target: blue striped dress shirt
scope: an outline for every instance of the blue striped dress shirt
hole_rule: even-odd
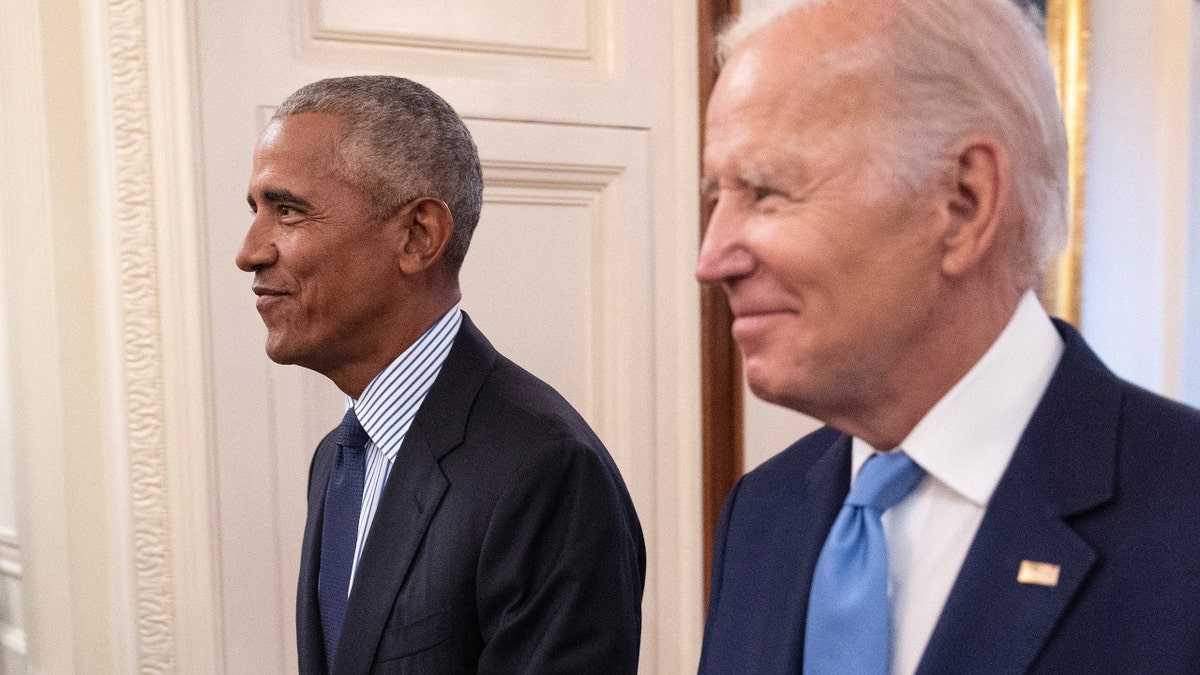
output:
[[[461,308],[456,304],[429,330],[369,383],[358,400],[348,399],[348,407],[353,407],[370,440],[366,450],[365,478],[353,569],[351,573],[351,587],[370,527],[395,459],[417,412],[439,372],[453,344],[461,324]]]

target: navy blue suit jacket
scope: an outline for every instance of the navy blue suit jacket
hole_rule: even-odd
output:
[[[387,482],[357,569],[333,670],[336,674],[380,673],[635,673],[640,639],[640,605],[645,575],[645,549],[635,510],[613,460],[583,419],[550,387],[497,353],[464,313],[460,333],[405,438]],[[318,446],[310,468],[307,517],[297,596],[298,667],[302,673],[324,673],[326,668],[317,596],[322,515],[326,489],[337,448],[329,435]]]
[[[1200,673],[1200,413],[1124,382],[1108,371],[1073,329],[1056,321],[1067,349],[993,496],[923,656],[917,673]],[[700,673],[800,673],[809,588],[816,559],[849,487],[851,438],[827,427],[807,436],[741,479],[727,500],[715,544],[711,593]],[[1060,565],[1060,579],[1055,587],[1017,583],[1017,573],[1023,559]]]

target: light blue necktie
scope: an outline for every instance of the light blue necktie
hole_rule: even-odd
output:
[[[365,448],[370,439],[358,420],[353,408],[346,411],[342,422],[334,434],[339,450],[326,492],[321,541],[318,600],[328,666],[332,667],[343,625],[355,552],[365,473]]]
[[[925,472],[901,451],[875,454],[864,463],[833,525],[818,559],[811,585],[804,644],[804,674],[809,675],[886,675],[890,670],[891,612],[887,593],[888,573],[888,553],[881,518],[883,512],[905,498],[923,479]]]

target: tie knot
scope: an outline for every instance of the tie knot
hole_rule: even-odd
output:
[[[847,504],[877,509],[883,511],[893,506],[905,498],[923,479],[925,472],[902,451],[894,451],[886,453],[875,453],[862,466],[846,500]]]
[[[369,436],[360,423],[353,408],[348,408],[337,430],[336,441],[342,447],[365,448],[370,440]]]

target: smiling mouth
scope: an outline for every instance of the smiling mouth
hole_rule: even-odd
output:
[[[777,308],[765,308],[761,309],[737,309],[732,312],[734,320],[751,320],[766,317],[777,316],[788,312],[786,310]]]
[[[256,286],[252,289],[257,297],[256,306],[260,312],[279,301],[287,295],[284,291],[260,286]]]
[[[258,297],[256,301],[256,308],[261,312],[275,304],[282,301],[285,296],[281,294],[263,294]]]
[[[764,310],[760,311],[751,311],[739,313],[735,313],[731,329],[734,338],[739,341],[759,333],[767,328],[769,324],[784,314],[782,310]]]

